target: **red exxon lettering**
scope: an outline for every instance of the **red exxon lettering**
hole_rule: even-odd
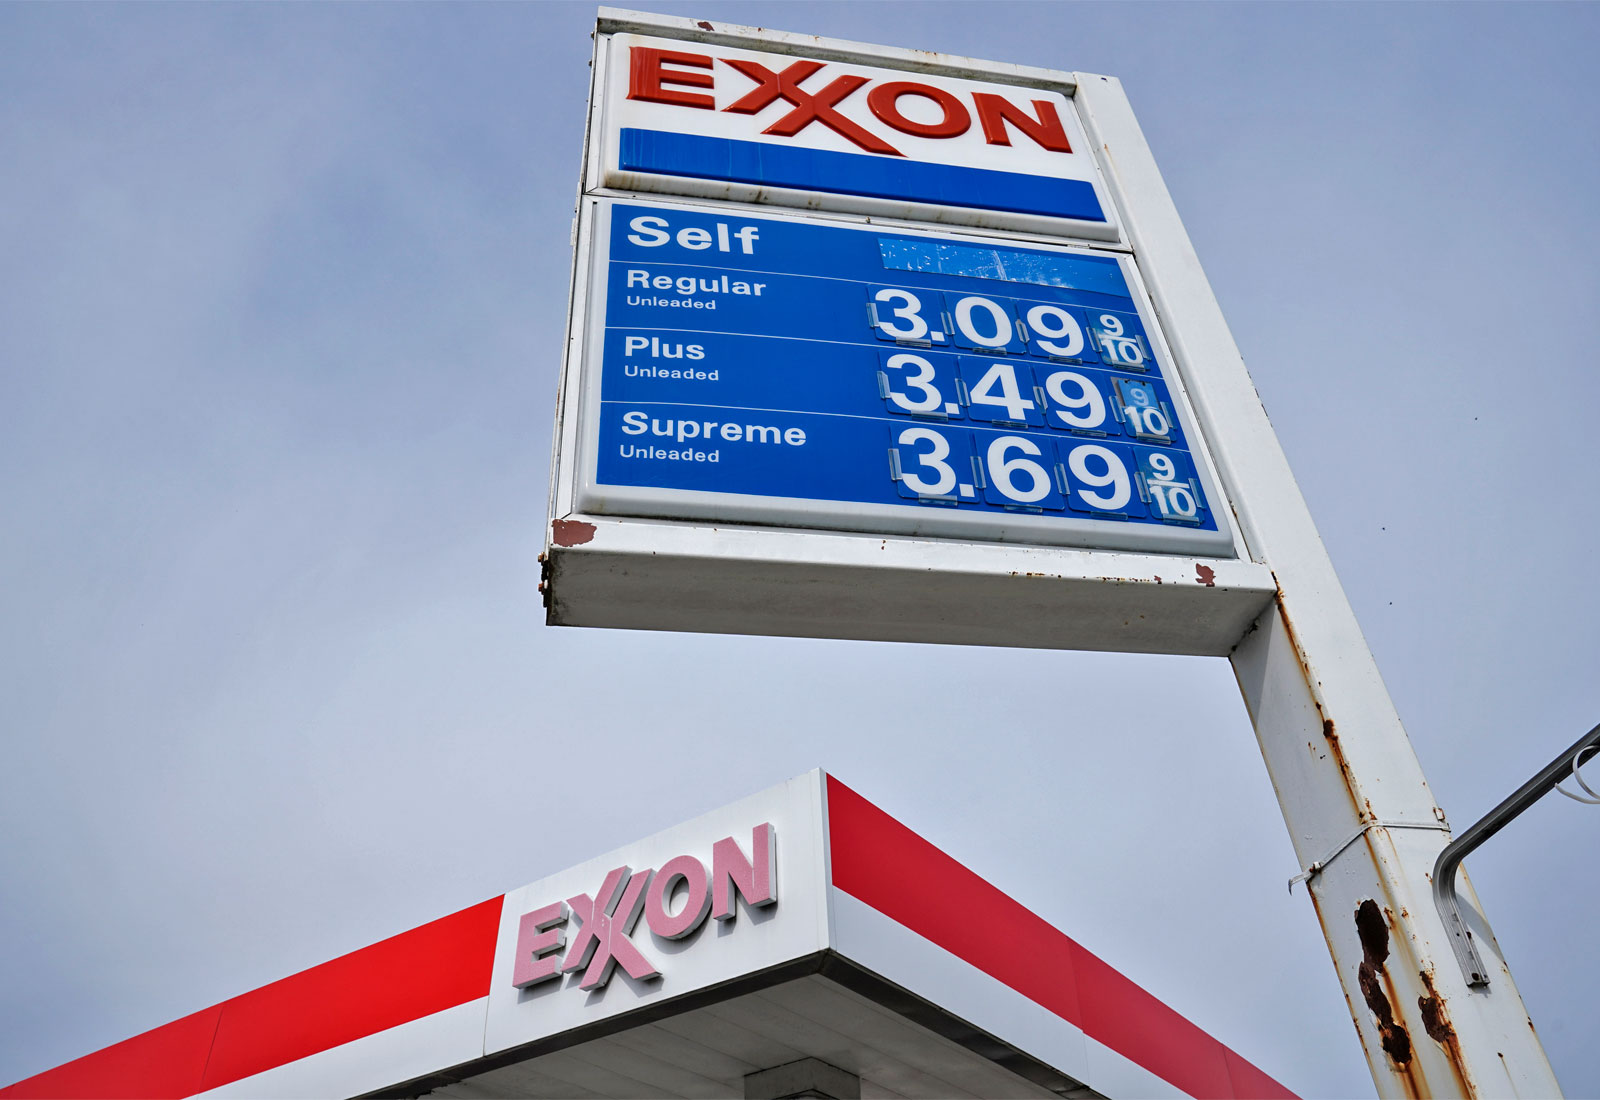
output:
[[[882,121],[900,131],[911,135],[932,138],[951,138],[966,132],[971,126],[971,117],[965,106],[951,93],[929,85],[913,82],[895,81],[876,85],[868,95],[868,104],[873,114]],[[898,100],[907,95],[918,96],[929,100],[938,105],[942,112],[942,119],[936,123],[921,123],[908,118],[899,111]]]
[[[1065,131],[1054,104],[1047,100],[1033,100],[1032,104],[1037,114],[1036,119],[1004,97],[992,93],[974,92],[973,99],[987,144],[1010,146],[1011,142],[1005,123],[1011,123],[1042,147],[1048,150],[1066,153],[1072,153]]]
[[[798,60],[777,73],[753,61],[723,58],[723,62],[758,83],[757,87],[722,110],[733,113],[756,114],[780,97],[795,107],[762,132],[778,136],[792,136],[816,120],[869,152],[897,156],[904,155],[885,141],[835,110],[835,106],[869,81],[865,76],[841,75],[814,93],[799,89],[798,84],[824,67],[822,62]]]
[[[692,72],[679,69],[663,69],[663,62],[708,70],[713,69],[713,59],[708,56],[636,46],[632,46],[630,54],[630,72],[629,99],[715,110],[714,98],[710,95],[667,88],[662,85],[671,84],[692,87],[713,88],[714,76],[709,72]]]
[[[764,130],[765,134],[790,138],[816,121],[869,152],[898,157],[903,153],[835,108],[871,80],[865,76],[840,75],[813,93],[798,86],[826,66],[821,61],[797,60],[777,71],[744,59],[720,59],[758,85],[721,110],[755,115],[780,98],[794,108]],[[876,85],[867,96],[867,106],[878,120],[902,133],[929,138],[953,138],[969,131],[973,114],[955,94],[936,86],[910,81],[889,81]],[[716,109],[714,96],[687,88],[715,88],[712,56],[633,45],[630,50],[628,99],[708,110]],[[1055,103],[1044,99],[1031,100],[1032,113],[996,92],[972,92],[972,100],[985,140],[990,145],[1011,146],[1012,127],[1045,150],[1073,153]],[[899,101],[906,96],[918,96],[938,106],[942,116],[937,122],[918,122],[899,110]]]

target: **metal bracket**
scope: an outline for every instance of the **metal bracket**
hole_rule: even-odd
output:
[[[1467,829],[1441,852],[1434,867],[1432,886],[1436,907],[1451,939],[1451,943],[1469,986],[1487,986],[1490,979],[1462,918],[1456,890],[1456,873],[1464,857],[1483,843],[1559,784],[1569,770],[1575,775],[1583,763],[1600,752],[1600,725],[1597,725],[1481,819]]]
[[[1401,828],[1448,830],[1448,826],[1442,823],[1396,822],[1373,821],[1362,825],[1318,860],[1314,861],[1300,874],[1289,879],[1288,888],[1291,895],[1295,884],[1305,882],[1309,891],[1309,881],[1372,828],[1396,829]]]

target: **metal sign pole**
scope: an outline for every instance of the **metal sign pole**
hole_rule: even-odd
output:
[[[562,397],[545,584],[550,623],[1229,655],[1346,996],[1383,1095],[1557,1095],[1558,1086],[1492,935],[1465,886],[1461,913],[1485,964],[1469,987],[1432,898],[1430,873],[1450,836],[1120,83],[1115,80],[602,9],[570,339]]]
[[[1378,1088],[1383,1096],[1559,1096],[1559,1087],[1491,932],[1465,887],[1466,916],[1493,982],[1470,989],[1452,953],[1450,937],[1432,901],[1430,872],[1450,836],[1230,333],[1122,89],[1113,78],[1079,74],[1077,97],[1127,224],[1130,238],[1233,503],[1251,559],[1271,567],[1279,595],[1231,656],[1297,856]]]

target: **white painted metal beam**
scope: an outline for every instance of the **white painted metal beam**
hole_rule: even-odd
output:
[[[1092,650],[1225,656],[1273,598],[1271,571],[1256,563],[1234,560],[1084,551],[1050,547],[970,544],[938,540],[787,530],[779,540],[761,528],[699,526],[672,522],[576,516],[557,521],[546,560],[550,624]]]
[[[1472,915],[1495,980],[1488,988],[1468,989],[1431,898],[1430,870],[1450,836],[1234,341],[1118,80],[1079,73],[1077,101],[1100,153],[1134,251],[1235,512],[1251,558],[1271,567],[1280,595],[1232,657],[1233,664],[1312,897],[1380,1093],[1386,1096],[1557,1096],[1559,1087],[1482,913]]]

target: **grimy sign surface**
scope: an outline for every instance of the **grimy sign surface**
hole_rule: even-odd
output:
[[[840,529],[1228,553],[1232,539],[1213,513],[1209,474],[1193,453],[1194,430],[1139,312],[1120,259],[854,226],[820,225],[801,217],[747,217],[658,205],[606,202],[595,230],[591,286],[606,288],[586,341],[601,363],[587,374],[579,511],[619,515],[663,515]]]
[[[1467,984],[1433,904],[1428,872],[1450,837],[1136,120],[1116,79],[605,9],[599,19],[542,588],[552,624],[1228,656],[1232,663],[1376,1082],[1383,1095],[1556,1095],[1559,1090],[1481,911],[1465,917],[1492,978]],[[561,912],[551,909],[528,932],[552,940]]]
[[[1210,478],[1139,284],[1127,257],[1082,250],[998,247],[996,240],[668,206],[602,202],[592,216],[580,485],[575,507],[583,513],[730,520],[802,527],[1230,555],[1233,541],[1211,506]],[[728,49],[699,53],[666,39],[627,35],[609,42],[599,169],[603,185],[997,225],[1030,225],[1114,240],[1116,232],[1081,125],[1067,97],[960,79],[886,79],[884,70]]]

